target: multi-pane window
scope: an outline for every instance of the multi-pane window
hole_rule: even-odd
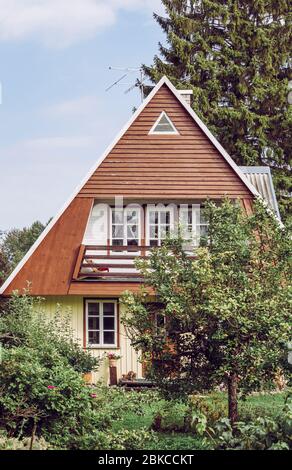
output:
[[[140,234],[140,208],[113,208],[111,211],[111,239],[112,245],[118,246],[139,245],[141,235]]]
[[[113,347],[117,346],[117,301],[112,301],[86,300],[87,334],[87,344],[90,346],[109,347]]]
[[[169,236],[173,227],[173,211],[169,208],[161,208],[156,207],[148,209],[148,242],[150,246],[161,246],[162,242]]]
[[[181,233],[184,238],[192,244],[190,245],[198,246],[201,238],[207,236],[208,228],[207,222],[204,217],[204,211],[197,203],[192,205],[185,205],[180,208],[179,216],[180,220]]]

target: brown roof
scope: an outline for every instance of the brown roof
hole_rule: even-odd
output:
[[[110,149],[102,158],[97,167],[75,193],[63,210],[57,215],[5,283],[0,290],[0,294],[9,295],[16,289],[21,290],[27,286],[27,281],[31,282],[31,294],[36,295],[65,295],[72,292],[71,280],[79,248],[81,244],[94,198],[104,199],[122,195],[128,198],[142,199],[190,199],[221,198],[225,195],[241,198],[244,206],[250,207],[250,202],[254,197],[253,189],[235,164],[203,125],[198,125],[198,120],[193,111],[181,102],[172,86],[165,78],[156,86],[154,91],[135,116],[130,125]],[[149,131],[162,111],[166,111],[180,135],[149,135]]]
[[[184,198],[189,197],[203,199],[208,197],[215,198],[221,198],[225,195],[232,197],[253,197],[247,187],[226,161],[167,86],[163,85],[129,128],[89,179],[77,197],[109,198],[119,195],[126,197],[140,198]],[[166,112],[178,131],[179,135],[149,135],[150,130],[162,111]]]

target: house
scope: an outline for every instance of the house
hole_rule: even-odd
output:
[[[49,316],[54,314],[57,304],[70,311],[74,333],[86,349],[90,348],[95,355],[102,355],[106,352],[115,352],[122,357],[118,362],[118,377],[131,371],[142,377],[142,366],[120,322],[121,307],[119,299],[124,290],[138,291],[143,280],[133,264],[136,256],[147,256],[152,247],[160,245],[166,234],[172,231],[177,223],[182,221],[193,235],[195,244],[207,227],[201,215],[201,208],[207,197],[218,202],[226,195],[233,199],[239,199],[244,210],[249,214],[252,210],[252,201],[258,197],[263,197],[271,209],[278,215],[278,209],[269,167],[238,167],[191,108],[189,104],[191,92],[187,90],[177,90],[167,78],[163,77],[142,104],[39,238],[1,288],[0,295],[9,296],[14,290],[23,291],[29,280],[31,295],[45,297],[43,313]],[[105,360],[98,374],[108,380],[108,366]]]

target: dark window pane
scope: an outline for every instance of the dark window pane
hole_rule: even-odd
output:
[[[127,245],[132,245],[137,246],[138,244],[138,240],[129,239],[128,241],[127,239]]]
[[[115,321],[114,317],[110,316],[106,317],[105,316],[103,322],[104,328],[104,330],[114,330]]]
[[[88,314],[91,315],[98,315],[99,313],[99,303],[88,303]]]
[[[112,245],[115,246],[123,246],[124,242],[123,243],[123,239],[116,239],[112,240]]]
[[[114,332],[104,332],[104,344],[114,344],[115,342],[115,337]]]
[[[103,311],[104,315],[114,315],[115,308],[115,304],[113,303],[104,303],[103,306]]]
[[[97,317],[89,317],[88,320],[88,329],[98,330],[99,328],[99,318]]]
[[[192,224],[192,209],[189,209],[188,212],[188,224]]]
[[[154,239],[150,240],[150,246],[158,246],[158,240],[152,240]]]
[[[156,326],[159,328],[161,328],[165,326],[165,319],[164,315],[160,314],[156,314]]]
[[[88,334],[88,340],[89,344],[99,344],[99,332],[97,331],[89,331]]]

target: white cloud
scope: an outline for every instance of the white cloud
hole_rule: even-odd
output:
[[[116,22],[119,11],[126,10],[126,11],[135,10],[161,11],[161,4],[160,0],[0,0],[0,41],[15,41],[30,38],[35,38],[50,47],[66,47],[85,39],[92,37],[98,32],[107,27],[111,26]]]
[[[22,143],[22,148],[26,150],[33,150],[50,152],[53,150],[59,150],[75,148],[74,149],[86,148],[90,148],[95,141],[92,136],[81,136],[71,137],[73,136],[65,137],[58,137],[49,137],[30,139],[27,140]]]
[[[97,96],[89,95],[78,98],[64,101],[49,106],[43,110],[43,114],[49,117],[56,118],[81,118],[91,116],[92,114],[96,114],[99,104]]]

